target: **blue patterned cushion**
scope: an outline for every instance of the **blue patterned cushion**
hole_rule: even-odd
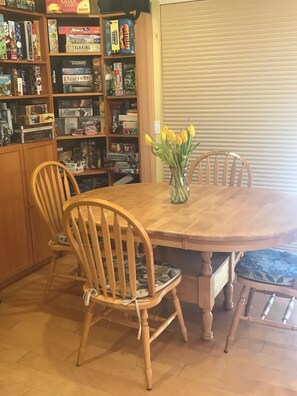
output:
[[[275,249],[268,249],[264,250],[247,252],[239,262],[235,269],[236,274],[240,277],[265,283],[287,286],[292,286],[294,281],[297,277],[297,255],[291,252]]]

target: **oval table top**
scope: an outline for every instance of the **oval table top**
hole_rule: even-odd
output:
[[[139,183],[101,188],[83,193],[81,197],[94,197],[110,201],[119,205],[132,213],[144,226],[154,244],[201,251],[224,252],[251,250],[273,247],[278,247],[297,240],[297,194],[281,192],[269,189],[255,188],[215,186],[191,185],[189,200],[182,204],[172,204],[169,199],[168,192],[168,184],[162,183]],[[79,197],[73,197],[71,203]]]

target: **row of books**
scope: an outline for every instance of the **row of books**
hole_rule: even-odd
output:
[[[42,86],[41,73],[40,66],[36,65],[30,66],[24,66],[16,68],[15,67],[9,68],[0,68],[0,96],[13,95],[17,96],[24,95],[38,95],[42,94]]]
[[[0,5],[5,5],[9,7],[22,9],[24,10],[35,11],[35,0],[0,0]]]
[[[109,65],[105,65],[105,75],[106,95],[111,96],[123,96],[136,95],[136,68],[135,63],[125,62],[114,62]]]
[[[75,59],[63,59],[62,62],[58,60],[52,60],[52,80],[54,93],[60,93],[58,92],[69,93],[102,92],[103,89],[102,84],[101,67],[100,58],[94,57],[95,58]]]
[[[126,54],[134,54],[135,52],[134,24],[133,20],[128,18],[119,18],[121,19],[104,20],[105,46],[105,55]]]
[[[60,117],[56,118],[57,131],[58,135],[95,135],[101,132],[100,112],[99,105],[100,107],[99,101],[91,99],[62,99],[58,101],[58,108],[56,109],[56,113]]]
[[[40,28],[38,20],[28,21],[14,21],[10,20],[6,21],[4,19],[4,15],[0,13],[0,59],[20,60],[25,59],[37,61],[41,59]]]
[[[50,52],[52,53],[67,52],[65,53],[74,52],[94,52],[101,53],[101,45],[100,26],[59,26],[57,19],[48,19],[48,28],[49,42]]]

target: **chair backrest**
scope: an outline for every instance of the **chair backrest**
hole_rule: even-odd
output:
[[[35,168],[32,174],[31,181],[31,188],[35,202],[48,226],[51,234],[51,238],[54,243],[59,243],[58,239],[58,235],[64,231],[63,224],[63,206],[66,200],[72,196],[80,193],[78,185],[73,175],[65,166],[58,162],[54,161],[46,161]]]
[[[68,239],[80,263],[87,278],[88,285],[90,289],[94,288],[100,296],[114,299],[132,299],[137,296],[138,278],[136,269],[137,257],[137,248],[140,241],[143,245],[144,253],[141,270],[147,273],[141,275],[141,279],[147,278],[147,288],[150,296],[153,297],[155,293],[155,281],[153,251],[151,242],[145,229],[134,216],[124,209],[117,205],[107,201],[98,199],[80,198],[73,203],[66,207],[64,214],[64,228]]]
[[[188,179],[189,183],[198,182],[198,184],[211,185],[236,186],[240,186],[244,185],[251,188],[252,182],[252,171],[248,162],[241,156],[235,153],[222,150],[217,150],[215,151],[206,152],[194,161],[191,166],[188,175]]]

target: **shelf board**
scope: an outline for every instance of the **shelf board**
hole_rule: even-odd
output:
[[[22,60],[16,59],[18,60],[4,59],[0,59],[0,63],[7,64],[12,64],[16,65],[18,64],[35,65],[46,65],[46,61],[41,61],[35,60],[37,61],[24,59]]]
[[[106,96],[106,99],[111,100],[115,100],[130,99],[137,99],[137,96],[135,95],[123,95],[121,96]]]
[[[139,137],[136,133],[135,135],[131,134],[108,134],[108,137],[111,138],[113,137],[118,138],[139,138]]]
[[[56,19],[63,18],[67,19],[72,18],[100,18],[100,14],[73,14],[55,13],[48,13],[44,15],[48,18],[58,18]]]
[[[55,138],[59,141],[64,140],[68,140],[85,139],[104,138],[107,136],[104,134],[97,134],[95,135],[68,135],[58,136]]]
[[[106,60],[110,60],[119,59],[135,58],[135,54],[116,54],[112,55],[104,55],[104,59]]]
[[[107,169],[106,169],[100,168],[102,169],[86,170],[85,171],[73,174],[75,177],[84,176],[92,176],[97,175],[108,174],[108,173]]]
[[[101,52],[60,52],[58,53],[49,53],[50,57],[73,57],[80,56],[101,57]]]
[[[18,8],[12,8],[5,6],[0,6],[0,13],[10,14],[13,15],[13,14],[18,15],[23,15],[31,17],[30,19],[33,19],[37,17],[43,17],[44,14],[38,12],[32,11],[28,11]]]
[[[84,96],[82,97],[89,96],[103,96],[103,93],[97,92],[83,92],[81,93],[57,93],[53,94],[54,99],[55,98],[58,97],[79,97]]]
[[[33,99],[46,98],[50,95],[46,94],[42,94],[38,95],[37,94],[35,95],[6,95],[0,96],[0,100],[14,100],[19,99],[17,100],[24,99]]]

